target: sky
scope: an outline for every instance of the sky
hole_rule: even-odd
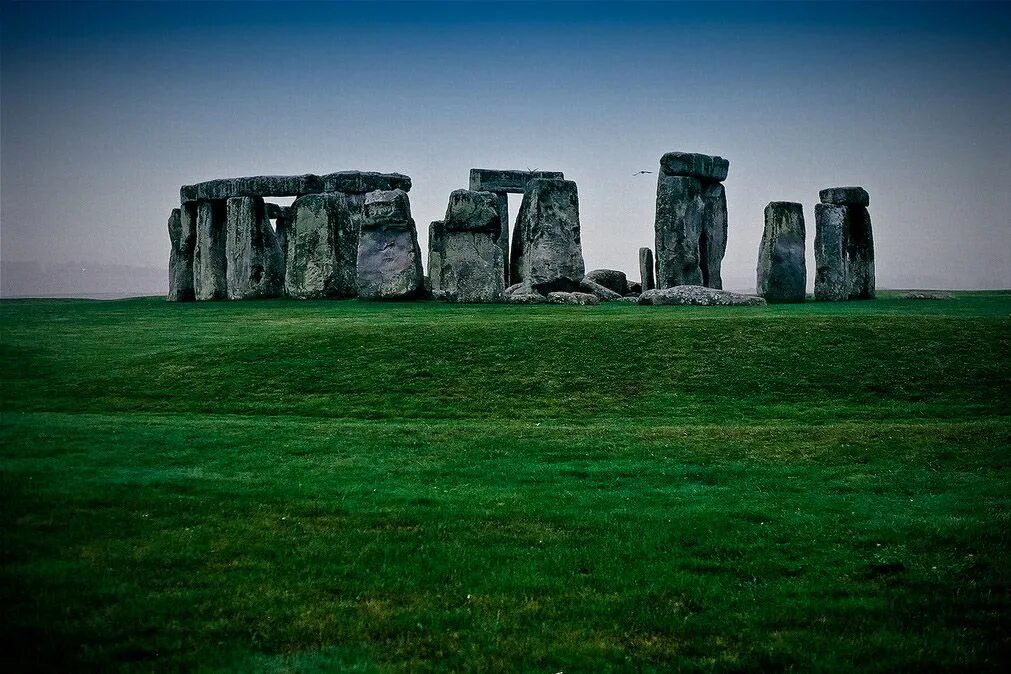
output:
[[[658,159],[672,149],[728,157],[729,236],[723,274],[727,287],[753,288],[764,206],[770,201],[801,201],[807,221],[809,275],[813,277],[814,203],[825,186],[860,185],[870,191],[879,287],[1011,288],[1011,5],[956,3],[495,3],[76,3],[3,3],[0,24],[0,260],[51,264],[80,261],[166,268],[169,249],[166,221],[183,184],[220,177],[356,170],[398,171],[412,176],[411,204],[424,249],[428,222],[443,217],[451,190],[467,187],[470,167],[557,170],[578,184],[585,265],[621,269],[638,279],[638,247],[652,245]]]

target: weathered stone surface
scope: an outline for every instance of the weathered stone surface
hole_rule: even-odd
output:
[[[196,204],[188,204],[179,209],[173,209],[168,220],[168,228],[170,240],[169,279],[169,291],[167,297],[168,301],[190,301],[195,300],[193,262],[196,234]]]
[[[399,173],[388,173],[353,171],[342,171],[321,176],[324,192],[341,192],[347,194],[363,194],[374,191],[386,191],[398,189],[408,193],[413,185],[410,177]]]
[[[596,269],[586,273],[585,278],[606,288],[620,295],[626,294],[628,286],[628,281],[625,273],[617,270],[607,269]]]
[[[581,244],[577,184],[568,180],[536,178],[530,181],[520,208],[514,240],[519,236],[520,246],[514,246],[510,278],[514,283],[521,281],[534,290],[543,294],[555,290],[576,290],[585,273]]]
[[[262,197],[233,197],[226,201],[226,266],[228,299],[246,299],[276,297],[282,294],[284,287],[283,254],[270,223]]]
[[[721,182],[727,178],[729,166],[729,161],[719,156],[713,156],[696,153],[678,152],[668,152],[661,157],[660,166],[662,175],[693,177],[705,181],[712,181]]]
[[[466,190],[456,190],[451,194],[445,220],[432,223],[429,232],[429,270],[433,280],[433,294],[438,298],[453,302],[481,303],[500,302],[504,300],[504,257],[499,241],[501,226],[498,199],[494,193]]]
[[[538,293],[528,292],[517,292],[506,297],[506,301],[511,304],[540,304],[545,303],[548,301],[546,297]]]
[[[358,230],[352,220],[343,194],[333,192],[307,195],[294,200],[284,229],[285,251],[285,295],[299,299],[355,297],[356,292],[356,264],[358,249]]]
[[[626,296],[633,295],[637,298],[643,291],[643,287],[641,283],[633,281],[629,281],[627,289]]]
[[[197,212],[195,244],[193,261],[194,291],[196,300],[214,300],[227,299],[226,251],[226,202],[219,200],[198,202],[196,208]]]
[[[694,285],[683,285],[675,287],[645,291],[638,300],[639,305],[725,306],[765,306],[767,301],[760,297],[749,295],[745,295]]]
[[[716,289],[723,289],[721,269],[726,250],[728,225],[727,216],[727,205],[724,186],[719,183],[711,183],[703,186],[702,197],[703,202],[702,223],[699,244],[699,263],[703,286]]]
[[[522,282],[516,283],[506,288],[505,293],[504,293],[507,297],[516,294],[527,292],[529,292],[529,288],[526,288],[524,284]]]
[[[627,295],[612,301],[616,302],[632,304],[638,304],[639,295]]]
[[[819,193],[821,203],[825,204],[848,205],[861,206],[865,207],[869,206],[869,194],[863,187],[835,187],[821,190]]]
[[[368,193],[365,200],[365,214],[359,241],[357,261],[357,285],[359,298],[369,300],[389,300],[412,299],[418,297],[422,290],[423,278],[421,256],[415,223],[411,216],[408,196],[404,191],[398,189],[389,191],[376,191]]]
[[[765,224],[758,256],[757,271],[757,293],[771,303],[804,302],[806,295],[805,226],[802,204],[790,202],[770,202],[764,210]]]
[[[274,219],[275,220],[274,227],[275,235],[282,253],[282,259],[286,271],[287,267],[287,227],[291,217],[291,207],[280,207],[278,212]]]
[[[556,179],[564,179],[563,173],[554,171],[527,171],[484,169],[475,168],[470,170],[469,186],[470,190],[515,193],[523,193],[531,180],[539,178]]]
[[[816,219],[815,253],[816,269],[814,294],[816,299],[822,301],[836,301],[850,299],[872,299],[875,294],[874,250],[870,217],[866,207],[816,203],[815,209]]]
[[[602,301],[610,301],[622,299],[622,295],[592,280],[587,276],[582,279],[579,286],[581,290],[594,295]]]
[[[658,181],[655,224],[657,281],[658,288],[668,288],[681,285],[702,285],[700,262],[699,240],[703,232],[703,213],[705,206],[702,196],[703,188],[702,183],[694,177],[660,175]]]
[[[898,297],[901,299],[918,300],[950,300],[954,299],[954,295],[948,291],[926,290],[911,290],[900,294]]]
[[[654,257],[652,249],[642,246],[639,250],[639,261],[641,284],[641,290],[651,290],[656,287]]]
[[[558,304],[581,305],[595,305],[601,302],[594,294],[579,292],[571,292],[555,291],[547,294],[547,303]]]

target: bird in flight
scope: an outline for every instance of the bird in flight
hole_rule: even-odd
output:
[[[631,175],[636,176],[644,174],[651,174],[654,172],[647,170],[641,170]]]

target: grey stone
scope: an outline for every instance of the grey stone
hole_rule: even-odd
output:
[[[668,152],[661,157],[660,166],[662,175],[694,177],[706,181],[721,182],[727,178],[729,166],[729,161],[719,156],[713,156],[696,153],[678,152]]]
[[[695,177],[659,175],[658,181],[655,224],[657,281],[658,288],[668,288],[681,285],[701,285],[703,280],[700,265],[699,240],[703,231],[703,213],[705,206],[702,196],[703,184]]]
[[[639,260],[641,284],[641,290],[651,290],[656,287],[654,258],[652,249],[642,246],[639,250]]]
[[[365,214],[359,241],[357,261],[357,285],[359,298],[369,300],[397,300],[417,298],[422,291],[423,285],[422,263],[415,222],[411,216],[408,196],[402,189],[387,191],[383,190],[367,193],[365,201]]]
[[[765,220],[764,231],[759,250],[757,268],[757,293],[771,303],[804,302],[806,295],[805,225],[802,204],[790,202],[770,202],[766,207],[764,213]]]
[[[865,207],[869,206],[869,194],[863,187],[835,187],[823,189],[819,193],[820,201],[824,204],[847,205],[861,206]]]
[[[639,295],[627,295],[612,301],[620,303],[638,304]]]
[[[526,292],[530,292],[530,289],[525,286],[521,281],[520,283],[516,283],[510,286],[506,289],[504,294],[508,297],[514,294],[518,294]]]
[[[817,301],[836,301],[850,299],[873,299],[875,292],[874,251],[870,217],[866,208],[853,205],[815,204],[816,222],[815,252],[816,270],[814,294]]]
[[[196,208],[197,212],[195,244],[193,262],[194,292],[196,300],[218,300],[227,298],[226,249],[226,202],[221,200],[198,202]]]
[[[294,200],[285,227],[285,294],[294,298],[302,299],[355,297],[356,292],[356,265],[358,246],[358,230],[352,220],[344,195],[333,192],[307,195]]]
[[[530,180],[541,178],[554,179],[564,179],[563,173],[554,171],[529,171],[482,169],[475,168],[470,170],[469,189],[476,191],[486,191],[512,193],[524,193]]]
[[[901,299],[914,300],[951,300],[955,298],[951,292],[931,290],[911,290],[900,294],[898,297]]]
[[[580,289],[595,296],[602,301],[610,301],[622,299],[622,295],[598,283],[591,280],[586,276],[580,283]]]
[[[494,193],[466,190],[455,190],[450,197],[445,219],[432,223],[429,232],[429,270],[433,280],[433,292],[438,297],[450,302],[481,303],[501,302],[504,298],[504,256],[499,240],[501,226],[498,199]]]
[[[601,285],[620,295],[627,293],[628,283],[625,273],[617,270],[607,269],[596,269],[586,273],[585,278],[593,282]]]
[[[310,174],[291,176],[257,176],[211,180],[180,187],[181,203],[203,200],[225,200],[232,197],[300,196],[325,192],[362,193],[378,190],[400,189],[406,192],[411,189],[411,179],[403,174],[353,171],[342,171],[321,176]]]
[[[347,194],[363,194],[374,191],[388,191],[398,189],[408,193],[413,185],[410,177],[399,173],[388,173],[353,171],[342,171],[321,176],[324,192],[341,192]]]
[[[226,266],[228,295],[229,299],[245,299],[279,297],[284,289],[284,265],[282,251],[270,223],[262,197],[233,197],[226,201]]]
[[[281,207],[275,219],[274,227],[275,235],[282,253],[282,260],[287,270],[287,227],[291,217],[291,207]]]
[[[695,285],[682,285],[675,287],[650,290],[643,293],[638,300],[639,305],[670,305],[693,306],[765,306],[767,301],[758,296],[746,295]]]
[[[280,217],[284,207],[281,206],[275,203],[268,202],[264,202],[264,208],[267,219],[274,220]]]
[[[196,234],[196,204],[188,204],[179,209],[173,209],[168,221],[168,228],[170,240],[169,275],[169,291],[167,297],[168,301],[190,301],[195,300],[193,263]]]
[[[637,298],[643,291],[643,287],[641,283],[633,281],[629,281],[627,289],[626,296],[633,295]]]
[[[506,301],[511,304],[540,304],[545,303],[548,301],[546,297],[538,293],[530,292],[518,292],[506,297]]]
[[[574,182],[561,179],[537,179],[530,180],[521,205],[514,237],[520,238],[519,255],[511,260],[512,272],[509,276],[514,283],[521,281],[534,290],[543,294],[555,290],[576,290],[585,273],[581,244],[577,187]],[[514,254],[518,251],[514,245]]]
[[[583,305],[596,305],[600,303],[599,298],[592,294],[580,292],[572,292],[554,291],[547,294],[547,302],[554,304]]]
[[[722,262],[726,252],[728,224],[727,219],[727,205],[724,186],[719,183],[712,183],[703,186],[702,197],[703,203],[702,224],[699,242],[699,263],[703,286],[716,289],[723,289],[721,272]]]

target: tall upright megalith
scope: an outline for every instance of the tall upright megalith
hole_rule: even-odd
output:
[[[293,202],[285,222],[284,237],[286,244],[284,294],[297,299],[346,298],[355,297],[355,270],[358,242],[358,230],[352,220],[344,195],[340,193],[326,192],[301,196]]]
[[[167,297],[168,301],[190,301],[195,300],[193,268],[193,260],[196,236],[196,204],[185,204],[181,208],[173,209],[168,221],[168,228],[171,246],[169,264],[169,291]]]
[[[816,220],[815,257],[816,263],[815,300],[832,301],[851,299],[872,299],[875,295],[874,249],[870,215],[867,209],[869,202],[869,194],[862,187],[838,187],[820,191],[820,203],[815,206]]]
[[[249,299],[275,297],[280,296],[284,288],[284,272],[282,251],[269,220],[263,197],[232,197],[226,201],[226,266],[228,299]]]
[[[482,303],[500,302],[504,300],[505,256],[500,244],[501,216],[497,195],[492,192],[457,190],[451,193],[445,219],[432,223],[429,232],[429,269],[433,297],[453,302]]]
[[[641,290],[644,292],[656,288],[654,259],[652,250],[648,247],[641,247],[639,250],[639,259]]]
[[[372,191],[367,194],[364,203],[364,213],[357,254],[357,289],[359,298],[369,300],[391,300],[416,298],[423,290],[423,276],[421,254],[415,223],[411,215],[408,195],[402,189]]]
[[[765,226],[759,250],[757,269],[757,293],[771,303],[803,302],[806,295],[805,226],[802,204],[790,202],[770,202],[764,210]]]
[[[218,199],[197,202],[196,234],[193,263],[194,291],[196,300],[214,300],[227,299],[226,251],[226,201]]]
[[[729,162],[721,157],[693,153],[671,152],[661,156],[658,180],[655,225],[656,247],[656,282],[659,289],[683,285],[701,285],[718,289],[722,288],[721,267],[726,248],[727,236],[727,211],[725,190],[722,183],[727,177]]]
[[[543,294],[555,291],[577,291],[585,273],[582,251],[577,187],[575,182],[558,178],[537,178],[530,181],[519,210],[515,236],[520,238],[519,256],[512,259],[515,275],[511,280],[515,283],[522,282],[525,286]]]

